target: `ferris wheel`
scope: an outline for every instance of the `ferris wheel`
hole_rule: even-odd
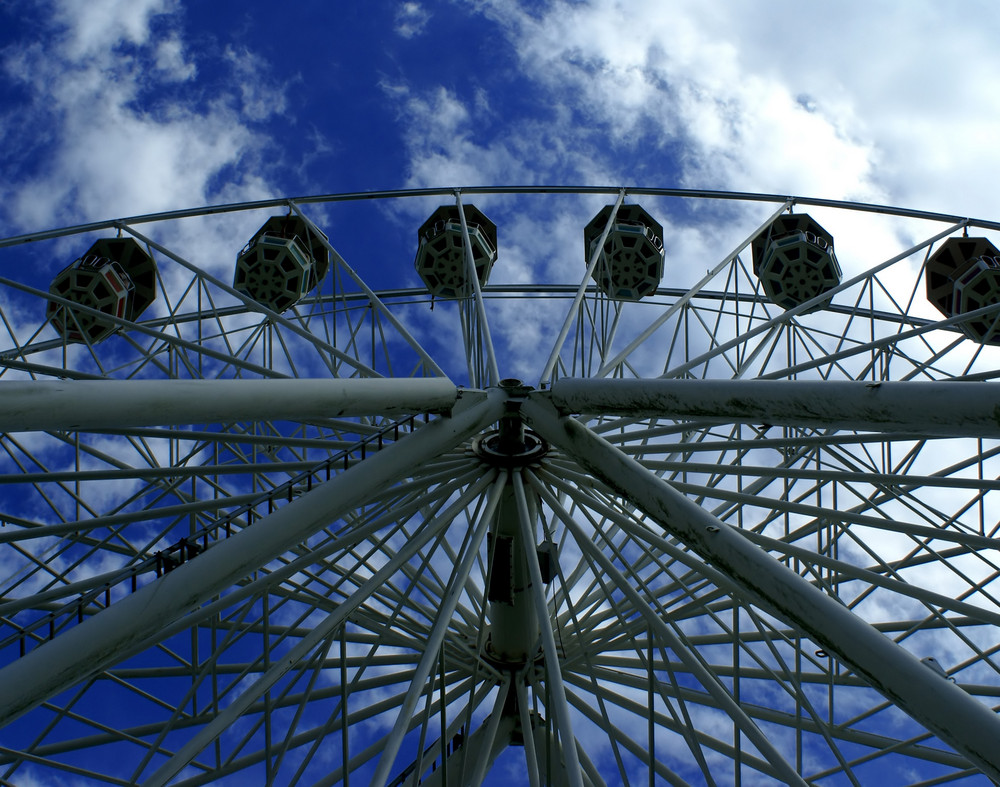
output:
[[[1000,388],[1000,254],[988,237],[1000,223],[873,205],[771,195],[637,188],[475,188],[291,197],[119,219],[0,239],[0,784],[679,784],[977,784],[1000,779],[1000,584]]]

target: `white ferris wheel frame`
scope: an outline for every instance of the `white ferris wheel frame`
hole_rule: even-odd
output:
[[[622,362],[701,294],[774,218],[794,206],[852,210],[940,223],[946,226],[883,263],[837,285],[833,295],[969,226],[997,232],[1000,223],[881,206],[797,197],[667,189],[486,187],[378,192],[260,201],[116,219],[0,240],[1,249],[105,230],[123,231],[278,330],[313,343],[349,374],[326,379],[0,380],[0,433],[133,431],[225,421],[293,421],[434,415],[410,437],[394,440],[317,486],[189,560],[80,620],[0,670],[0,707],[9,725],[59,695],[231,605],[284,581],[317,556],[299,555],[260,578],[257,573],[385,490],[508,418],[518,421],[637,512],[638,519],[662,529],[647,539],[669,538],[700,560],[702,574],[743,605],[753,605],[808,639],[965,758],[970,767],[1000,782],[1000,721],[992,709],[853,612],[819,583],[767,553],[776,548],[806,561],[808,552],[725,522],[601,435],[614,420],[708,424],[759,424],[819,430],[990,439],[1000,438],[1000,397],[986,373],[963,380],[898,380],[691,379],[688,374],[712,356],[774,330],[814,308],[812,301],[775,315],[654,378],[621,379]],[[385,377],[354,351],[313,333],[307,321],[271,311],[139,230],[138,225],[264,209],[286,208],[316,230],[305,210],[316,204],[420,197],[453,197],[459,210],[471,290],[461,305],[468,381],[457,387],[387,302],[392,295],[372,289],[322,236],[341,274],[353,281],[359,299],[408,345],[429,377]],[[580,283],[563,294],[572,298],[535,390],[502,378],[502,364],[490,331],[488,299],[494,293],[476,278],[462,198],[474,195],[614,195],[616,202]],[[603,355],[588,379],[566,375],[559,365],[564,343],[583,320],[592,277],[616,210],[627,196],[771,203],[778,209],[696,284],[682,292],[620,351]],[[390,735],[371,781],[388,784],[422,697],[429,711],[439,653],[491,522],[508,520],[523,545],[537,542],[537,499],[572,532],[575,518],[544,474],[561,470],[526,464],[494,467],[469,486],[461,505],[479,496],[484,505],[448,588]],[[144,784],[167,784],[288,674],[346,626],[353,611],[427,543],[414,541],[378,569],[343,603],[155,769],[146,773]],[[729,688],[680,642],[669,620],[650,602],[644,580],[580,534],[572,534],[593,562],[631,602],[659,646],[673,650],[778,779],[804,784],[802,763],[791,764]],[[537,553],[527,548],[524,566],[531,580],[524,603],[535,608],[548,708],[559,731],[556,745],[568,784],[594,783],[595,766],[579,753],[572,730],[580,711],[571,707],[558,665],[561,659]],[[525,707],[528,669],[513,670],[499,683],[492,713],[473,738],[481,755],[474,776],[481,780],[499,741],[535,725]],[[212,357],[226,354],[164,330],[167,321],[134,321],[104,316],[123,330]],[[948,602],[930,588],[910,587],[911,595],[932,607],[974,612],[980,621],[1000,622],[1000,612]],[[894,336],[871,339],[874,347],[958,325],[963,316],[913,322]],[[543,779],[545,757],[531,734],[523,736],[532,784]],[[43,377],[47,370],[31,362],[23,346],[4,353],[8,368]],[[331,552],[369,537],[385,521],[379,520],[324,548]],[[56,296],[4,277],[0,284],[36,298],[60,302]],[[517,720],[500,709],[509,696],[521,697]],[[49,538],[75,532],[69,521],[41,531]],[[965,539],[972,548],[994,548],[991,534]],[[650,780],[660,773],[648,751]],[[442,728],[440,743],[443,764],[448,736]],[[437,778],[447,780],[452,766],[445,764]]]

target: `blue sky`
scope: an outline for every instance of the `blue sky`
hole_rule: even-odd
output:
[[[991,38],[998,12],[985,0],[956,7],[932,3],[744,3],[708,6],[697,2],[372,2],[362,6],[307,2],[275,10],[255,3],[186,4],[170,0],[16,2],[2,6],[0,217],[8,235],[116,216],[279,196],[462,185],[628,185],[750,191],[876,202],[989,218],[1000,209],[995,188],[998,60]],[[536,216],[530,230],[517,200],[488,199],[481,205],[501,227],[502,260],[492,281],[528,283],[560,267],[561,248],[579,248],[579,228],[607,199],[594,197]],[[681,287],[694,281],[687,259],[725,255],[766,209],[655,204],[647,209],[669,211],[667,257],[682,261],[670,274]],[[864,256],[855,271],[917,237],[905,228],[844,221],[833,226],[842,265],[850,273],[852,251]],[[390,257],[413,255],[414,231],[440,199],[394,205],[381,213],[378,242]],[[232,245],[242,244],[260,221],[254,216],[233,222],[230,235],[180,245],[198,263],[228,279]],[[357,267],[372,241],[347,229],[357,213],[318,208],[341,253]],[[533,344],[547,329],[498,315],[497,340]],[[64,243],[61,258],[44,255],[30,262],[42,285],[80,251]],[[397,285],[415,282],[405,266],[366,266],[365,275],[375,284]],[[516,364],[508,373],[529,378],[539,370]]]
[[[15,1],[3,5],[3,218],[7,228],[24,230],[85,219],[245,198],[433,185],[592,183],[689,186],[851,198],[989,215],[995,206],[990,182],[997,103],[991,90],[999,68],[990,37],[997,15],[990,3],[746,3],[710,6],[692,2],[559,2],[525,5],[513,2],[294,4],[280,11],[252,3],[184,4],[167,0],[80,3]]]
[[[3,237],[91,221],[196,206],[311,194],[484,185],[603,185],[748,191],[881,203],[990,219],[999,216],[1000,49],[996,45],[1000,8],[988,0],[962,2],[840,0],[836,3],[738,2],[709,4],[698,0],[477,0],[344,3],[183,2],[168,0],[10,0],[0,5],[0,222]],[[492,196],[476,201],[499,225],[501,252],[493,282],[575,281],[581,266],[580,226],[611,198],[602,195],[536,204],[518,197]],[[315,207],[337,248],[374,286],[414,286],[412,259],[416,227],[443,198],[380,205],[375,219],[355,205]],[[665,223],[671,285],[690,285],[772,210],[772,206],[679,204],[642,200]],[[845,273],[851,275],[924,236],[909,223],[831,216]],[[545,357],[511,350],[545,345],[559,325],[544,322],[535,306],[497,306],[495,335],[505,357],[501,372],[535,382]],[[257,214],[232,217],[213,229],[163,227],[171,245],[223,279],[231,276],[233,255],[262,219]],[[79,252],[75,238],[5,256],[3,273],[42,287]],[[460,382],[463,361],[449,354],[456,327],[419,335]]]

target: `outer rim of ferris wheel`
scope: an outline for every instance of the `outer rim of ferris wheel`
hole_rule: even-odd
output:
[[[813,570],[793,570],[791,561],[806,563],[811,555],[792,539],[775,539],[762,531],[745,532],[732,524],[742,502],[719,518],[687,498],[741,499],[742,492],[717,480],[694,491],[676,470],[666,474],[644,445],[671,433],[689,433],[681,448],[719,440],[721,423],[730,425],[730,443],[752,430],[760,446],[780,443],[784,457],[771,471],[791,486],[800,482],[806,467],[785,461],[796,451],[848,451],[851,444],[908,445],[929,435],[976,440],[978,455],[966,457],[967,465],[988,462],[991,454],[982,443],[996,434],[995,404],[981,389],[994,370],[984,364],[956,376],[967,380],[944,382],[948,366],[940,361],[950,350],[934,351],[929,337],[942,333],[950,339],[949,349],[972,340],[961,337],[970,321],[988,319],[997,310],[992,302],[932,320],[900,308],[897,315],[837,303],[843,293],[871,286],[881,271],[921,253],[963,228],[1000,229],[996,223],[877,206],[769,196],[655,189],[474,189],[345,195],[249,203],[127,219],[46,232],[0,241],[0,247],[116,227],[177,268],[188,271],[199,293],[223,293],[238,305],[234,309],[191,313],[178,308],[159,322],[106,314],[84,304],[4,279],[4,284],[32,297],[74,309],[78,323],[90,315],[115,326],[117,334],[142,336],[145,364],[154,362],[162,346],[178,357],[221,360],[209,341],[193,342],[181,335],[163,338],[164,328],[185,321],[202,325],[206,314],[222,328],[225,319],[244,314],[261,315],[261,359],[276,348],[296,339],[323,356],[330,371],[342,369],[357,378],[380,376],[376,363],[360,357],[358,340],[346,352],[327,338],[313,336],[298,306],[293,317],[277,313],[196,266],[135,227],[150,222],[230,213],[253,208],[287,207],[325,246],[339,275],[355,280],[354,292],[312,297],[309,314],[318,314],[329,305],[335,314],[348,313],[355,302],[367,301],[369,312],[378,315],[427,373],[442,374],[442,369],[414,336],[382,298],[341,257],[305,212],[314,204],[399,197],[452,196],[456,202],[454,235],[460,238],[467,273],[479,271],[473,254],[479,229],[469,227],[463,196],[496,193],[600,193],[618,196],[601,230],[595,230],[587,272],[578,286],[543,373],[539,392],[501,378],[503,359],[494,346],[489,325],[490,307],[500,291],[480,283],[477,275],[467,276],[468,292],[459,299],[467,361],[468,387],[456,388],[443,379],[429,387],[417,380],[387,380],[385,400],[373,408],[371,389],[352,386],[364,379],[345,379],[340,391],[310,379],[293,386],[295,402],[272,397],[243,414],[247,420],[269,423],[275,418],[319,422],[330,436],[345,427],[328,425],[336,419],[383,418],[393,433],[377,427],[378,451],[370,440],[357,443],[371,448],[360,458],[342,449],[345,471],[311,489],[313,474],[303,483],[288,482],[288,503],[279,507],[276,493],[259,495],[256,504],[278,509],[245,526],[230,539],[222,538],[222,517],[200,551],[189,545],[160,560],[180,559],[169,571],[155,568],[156,580],[103,605],[88,587],[76,605],[77,625],[66,625],[46,644],[39,635],[27,635],[29,652],[6,667],[8,694],[0,704],[19,709],[46,702],[57,722],[77,714],[78,700],[52,706],[51,699],[89,673],[100,679],[126,680],[114,672],[125,655],[142,652],[161,637],[205,625],[195,621],[218,620],[225,606],[219,595],[229,588],[232,604],[245,597],[267,605],[274,589],[290,598],[300,591],[281,583],[308,564],[302,555],[286,558],[248,585],[243,579],[322,533],[327,540],[315,554],[331,568],[357,545],[338,552],[337,537],[319,523],[333,511],[350,514],[362,500],[378,500],[383,488],[396,481],[420,488],[433,499],[430,508],[448,515],[404,560],[396,550],[383,555],[414,582],[409,558],[429,569],[431,554],[445,555],[442,538],[464,510],[473,510],[468,537],[452,555],[460,582],[434,578],[435,589],[420,588],[440,603],[437,614],[426,618],[428,644],[414,667],[399,672],[397,686],[408,680],[411,689],[402,692],[373,777],[380,784],[440,763],[438,780],[480,773],[505,746],[523,747],[529,773],[540,781],[565,768],[567,783],[599,782],[603,771],[577,743],[573,721],[604,731],[619,775],[638,764],[662,779],[684,781],[655,742],[660,725],[687,748],[701,776],[711,780],[718,756],[727,758],[737,774],[743,767],[791,782],[818,776],[802,758],[802,727],[828,746],[829,774],[852,775],[871,756],[852,760],[839,746],[868,745],[873,753],[880,733],[846,732],[843,723],[824,722],[803,688],[815,675],[816,665],[833,657],[850,671],[829,670],[830,687],[852,685],[858,676],[959,751],[955,756],[913,740],[895,740],[883,735],[885,751],[907,751],[913,759],[952,768],[957,779],[965,772],[961,761],[996,778],[1000,773],[989,741],[996,740],[996,716],[985,703],[973,697],[975,686],[959,683],[933,659],[913,657],[883,633],[892,623],[876,620],[874,629],[847,609],[854,604],[837,597],[825,576],[870,583],[868,593],[904,591],[946,621],[942,629],[963,637],[997,617],[987,604],[973,605],[962,599],[947,599],[930,588],[904,588],[892,573],[907,570],[906,562],[887,563],[884,575],[853,564],[832,552],[816,551]],[[657,296],[666,307],[622,349],[603,346],[579,367],[595,378],[622,375],[633,359],[670,320],[662,315],[696,312],[699,320],[712,312],[693,308],[701,298],[714,297],[718,324],[735,321],[729,302],[760,305],[767,297],[760,289],[726,298],[706,286],[725,270],[736,270],[751,241],[792,205],[850,209],[950,224],[893,258],[833,286],[814,298],[748,319],[749,329],[666,368],[665,381],[574,380],[568,360],[587,352],[587,337],[573,336],[588,319],[593,334],[620,330],[614,316],[631,307],[593,287],[602,251],[614,234],[631,230],[614,222],[626,197],[643,196],[666,198],[746,200],[776,203],[779,210],[697,284],[674,295]],[[250,690],[228,698],[226,706],[177,749],[163,749],[162,741],[187,726],[167,721],[146,748],[137,773],[149,784],[163,783],[196,763],[202,772],[224,776],[233,765],[207,769],[200,752],[215,746],[231,721],[257,719],[266,740],[255,762],[266,761],[267,779],[276,778],[279,763],[297,748],[288,732],[279,746],[269,718],[290,690],[279,691],[290,674],[307,683],[308,668],[314,676],[344,670],[352,611],[345,612],[342,620],[326,611],[324,623],[292,646],[289,638],[273,652],[289,657],[288,669],[278,668],[269,655],[248,674],[259,673]],[[774,351],[773,336],[783,331],[809,336],[828,355],[806,355],[789,369],[823,365],[843,377],[852,351],[843,347],[856,339],[846,333],[831,338],[831,329],[806,325],[818,307],[839,310],[851,320],[899,326],[869,343],[880,351],[888,346],[912,363],[911,369],[936,375],[935,380],[896,382],[890,378],[836,381],[805,391],[786,379],[764,395],[761,380],[749,406],[744,381],[688,380],[694,371],[733,352],[752,361]],[[694,644],[682,624],[690,613],[671,613],[649,584],[654,576],[673,576],[671,565],[701,572],[702,582],[717,587],[700,602],[688,583],[671,580],[696,606],[729,595],[733,616],[746,615],[757,633],[772,632],[732,662],[731,676],[722,681],[705,654],[714,646]],[[128,391],[112,403],[95,387],[90,407],[80,407],[92,417],[60,423],[53,419],[65,407],[39,408],[35,416],[19,415],[4,426],[11,433],[27,430],[66,430],[81,434],[114,428],[123,439],[139,440],[147,431],[168,423],[161,407],[150,405],[148,395]],[[645,646],[634,644],[631,656],[617,655],[617,676],[598,660],[608,657],[596,645],[585,646],[575,658],[583,667],[583,689],[565,639],[574,630],[583,643],[588,636],[604,643],[613,629],[636,630],[628,615],[611,616],[599,606],[591,608],[609,621],[607,631],[587,626],[579,620],[584,608],[575,608],[570,589],[572,576],[591,578],[580,587],[584,596],[628,599],[630,613],[648,624]],[[747,684],[767,671],[777,679],[790,665],[770,641],[797,642],[799,656],[812,666],[788,672],[797,710],[785,723],[792,730],[798,718],[798,755],[771,743],[762,723],[773,724],[780,714],[766,713],[741,696],[734,682],[741,675]],[[422,604],[393,583],[379,582],[374,574],[338,605],[369,616],[395,595],[399,606],[385,621],[422,613]],[[905,491],[905,474],[842,468],[812,470],[817,487],[857,484],[902,484],[904,493],[923,504],[933,500],[925,473]],[[629,696],[644,682],[649,693],[644,722],[651,724],[645,745],[613,728]],[[713,709],[732,719],[734,745],[706,735],[692,719],[694,708]],[[207,409],[221,395],[206,388],[204,394],[185,393],[175,424],[204,423],[222,416],[192,407],[201,400]],[[990,565],[980,551],[993,541],[984,524],[979,534],[964,525],[948,535],[950,544]],[[64,343],[34,337],[5,355],[10,370],[28,367],[39,373],[26,348],[40,346],[36,356]],[[561,549],[602,539],[603,546],[580,558],[568,576],[552,537],[558,522],[562,527]],[[45,756],[31,753],[60,748],[43,737],[27,748],[6,754],[12,774],[18,763],[45,762]],[[400,439],[397,413],[447,413]],[[507,567],[509,582],[496,581],[498,545],[508,538],[519,556]],[[343,746],[344,762],[352,755],[345,725],[329,722],[313,741],[336,738]],[[622,551],[640,544],[659,568],[644,566],[632,571]],[[462,676],[472,687],[458,714],[446,712],[457,702],[449,693]],[[737,455],[729,469],[717,475],[737,478],[760,470]],[[249,353],[231,358],[234,369],[266,370],[277,366],[253,362]],[[773,502],[788,517],[808,507],[786,494]],[[603,522],[588,536],[565,506]],[[676,668],[700,680],[704,692],[690,692],[672,674]],[[844,512],[856,527],[874,527],[874,518],[861,509]],[[373,545],[383,544],[373,535],[390,520],[385,513],[362,528]],[[321,652],[334,652],[339,637],[341,667],[319,668]],[[42,388],[13,390],[19,383],[6,383],[11,396],[23,396],[26,407]],[[146,599],[158,597],[163,605],[153,624],[139,620],[150,611]],[[375,646],[369,664],[398,647],[388,639]],[[930,524],[906,523],[911,537],[927,539]],[[401,772],[416,731],[420,729],[417,759]],[[596,724],[580,707],[581,697],[588,698],[598,707]],[[970,593],[988,596],[984,582],[966,576]],[[102,400],[117,423],[110,425],[94,416]],[[69,521],[45,531],[47,538],[74,532]],[[218,680],[222,673],[214,664],[193,681]],[[943,477],[938,486],[972,489],[976,485]],[[36,602],[31,597],[15,602],[27,610],[49,597],[67,598],[51,592]],[[192,370],[161,364],[168,376],[188,375]],[[261,555],[253,566],[234,557],[249,552]],[[983,668],[993,660],[982,650],[972,662]],[[687,405],[678,404],[678,390],[694,390]],[[515,610],[521,621],[511,624],[500,606]],[[912,358],[909,349],[922,341],[924,358]],[[365,659],[357,656],[349,669],[364,672]],[[843,512],[827,503],[812,507],[839,515]],[[83,767],[64,763],[55,767],[89,774]],[[268,630],[269,613],[263,612],[256,625]],[[276,440],[308,441],[304,431],[301,437],[279,435]],[[592,488],[580,487],[581,474],[589,473]],[[777,440],[766,436],[774,427],[786,434]],[[333,770],[326,781],[339,781],[345,773]],[[91,360],[101,351],[84,341]],[[467,595],[478,584],[486,599]],[[643,714],[634,709],[621,718],[642,719]],[[743,667],[742,658],[757,659],[757,667]],[[307,715],[309,703],[300,700],[300,717]],[[468,724],[455,726],[455,715],[467,717]],[[775,659],[779,669],[765,666],[763,658]],[[431,733],[431,719],[438,720],[439,733]],[[653,522],[666,532],[646,532]],[[856,655],[877,654],[864,664]],[[439,750],[424,744],[436,736]],[[281,470],[288,476],[292,462],[285,461]],[[81,386],[70,393],[80,403]],[[479,618],[479,636],[469,638]],[[784,557],[779,561],[767,556],[765,550]],[[766,366],[758,376],[775,376]],[[980,501],[990,485],[980,484]],[[57,668],[60,658],[68,658],[68,666]],[[822,550],[831,550],[838,540],[831,540]],[[741,646],[735,640],[729,644],[735,653]],[[789,626],[783,631],[770,616]],[[19,705],[12,696],[30,697]],[[306,583],[321,583],[319,573]],[[83,651],[85,642],[101,644]],[[838,445],[838,434],[846,435],[847,441]],[[717,613],[705,619],[717,625]],[[739,569],[732,561],[749,560]],[[357,566],[371,574],[363,560]],[[179,706],[172,718],[183,718]],[[134,402],[131,416],[124,405]],[[622,536],[626,524],[634,530]],[[281,534],[270,542],[267,534]],[[419,510],[413,500],[404,503]]]

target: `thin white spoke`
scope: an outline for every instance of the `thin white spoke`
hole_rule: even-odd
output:
[[[716,784],[769,780],[867,784],[890,772],[918,785],[995,775],[996,756],[970,750],[995,718],[1000,667],[996,498],[1000,496],[1000,437],[994,416],[1000,349],[978,339],[1000,309],[994,294],[949,317],[939,252],[967,235],[1000,232],[1000,222],[819,199],[670,189],[465,187],[278,199],[131,217],[1,239],[0,406],[0,552],[0,697],[31,695],[28,709],[6,727],[0,779],[211,784],[226,780],[290,784],[493,783],[495,765],[522,754],[527,783]],[[526,214],[551,229],[547,199],[612,202],[610,217],[586,225],[586,267],[572,248],[530,235],[500,259],[539,257],[526,282],[477,285],[467,204],[481,193]],[[274,278],[283,312],[238,291],[216,260],[197,265],[178,253],[198,222],[239,250],[231,227],[260,220],[246,211],[274,212],[309,234],[309,279]],[[116,233],[152,262],[155,298],[142,313],[93,305],[80,287],[49,291],[48,273],[20,253],[57,260],[68,247]],[[760,270],[761,237],[796,222],[804,208],[837,231],[842,279],[809,301],[779,304]],[[403,197],[457,205],[468,292],[437,304],[407,264],[412,232],[385,220],[385,200]],[[668,276],[634,300],[609,294],[601,253],[626,195],[658,211]],[[328,240],[315,220],[343,204],[351,219],[381,227],[379,259],[348,250],[358,234]],[[911,246],[866,262],[864,248],[841,235],[856,211]],[[704,232],[707,217],[727,239],[701,271],[671,252]],[[884,672],[907,684],[886,698],[883,671],[852,666],[862,641],[883,653]],[[541,392],[503,379],[541,365]],[[655,487],[677,509],[667,518],[647,495]],[[929,697],[914,721],[902,712],[920,692]],[[961,721],[970,702],[983,724]],[[535,335],[555,339],[540,358]],[[604,438],[580,449],[577,433]]]
[[[338,268],[343,270],[361,288],[374,308],[391,323],[393,327],[418,354],[428,370],[435,375],[446,376],[442,370],[422,346],[416,341],[391,310],[386,307],[382,300],[348,264],[330,243],[326,237],[302,210],[299,204],[290,201],[288,205],[307,225],[326,248],[334,260]]]
[[[582,774],[576,750],[576,739],[573,733],[572,720],[566,700],[559,659],[547,604],[542,591],[543,583],[538,558],[534,548],[536,542],[535,525],[529,513],[523,482],[520,473],[514,473],[512,477],[521,536],[526,552],[525,557],[531,581],[531,592],[535,609],[540,625],[543,650],[545,657],[545,682],[552,695],[558,721],[559,735],[566,761],[567,775],[572,787],[582,787]]]
[[[582,315],[581,308],[586,290],[599,261],[602,257],[605,242],[617,217],[617,213],[626,195],[626,191],[621,189],[613,206],[601,234],[594,245],[587,267],[552,349],[551,353],[540,376],[540,381],[543,386],[550,382],[561,352],[564,343],[573,325]]]
[[[736,704],[728,691],[696,656],[694,652],[685,647],[674,632],[662,620],[659,613],[633,588],[633,584],[616,568],[607,555],[593,545],[585,533],[581,532],[573,520],[537,481],[533,486],[559,514],[565,526],[572,531],[577,543],[600,568],[603,573],[613,579],[616,590],[622,593],[629,601],[634,609],[646,619],[646,623],[656,631],[658,637],[679,654],[689,670],[722,707],[726,708],[733,720],[768,760],[778,773],[791,784],[805,784],[755,724]]]

